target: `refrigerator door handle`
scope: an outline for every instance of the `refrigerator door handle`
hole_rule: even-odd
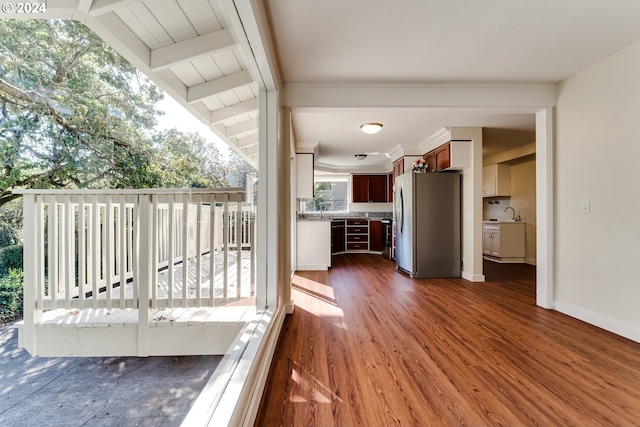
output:
[[[400,213],[399,218],[400,216],[400,234],[402,235],[403,233],[405,216],[404,211],[404,204],[403,189],[404,188],[400,187],[399,207]]]

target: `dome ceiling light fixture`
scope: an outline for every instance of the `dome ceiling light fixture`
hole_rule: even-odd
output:
[[[383,125],[381,123],[373,122],[367,122],[369,123],[364,123],[360,125],[360,128],[364,133],[369,134],[374,134],[378,132],[382,129]]]
[[[367,158],[367,154],[354,154],[353,157],[357,160],[363,160]]]

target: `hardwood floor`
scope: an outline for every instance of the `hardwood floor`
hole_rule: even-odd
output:
[[[296,275],[293,286],[294,312],[285,321],[255,426],[635,426],[640,425],[640,345],[559,313],[535,307],[535,268],[527,265],[501,265],[488,262],[485,266],[487,283],[473,283],[460,279],[412,279],[396,270],[393,263],[379,256],[352,254],[334,258],[334,266],[329,272],[303,272]]]

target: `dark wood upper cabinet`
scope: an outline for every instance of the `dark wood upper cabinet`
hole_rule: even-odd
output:
[[[438,172],[448,170],[461,170],[470,166],[471,160],[471,156],[470,141],[466,140],[452,140],[434,149],[423,155],[423,157],[428,164],[428,172]]]
[[[387,183],[387,175],[369,175],[369,201],[374,202],[388,202]]]
[[[435,160],[436,170],[439,171],[446,169],[450,167],[450,143],[447,143],[435,149]]]
[[[393,162],[393,177],[394,179],[399,176],[403,174],[404,174],[404,158],[401,158]]]
[[[365,202],[369,202],[369,175],[353,175],[352,180],[352,202],[357,203]]]
[[[354,174],[352,178],[352,202],[356,203],[377,202],[388,202],[388,175],[360,175]]]
[[[436,167],[435,150],[432,150],[424,155],[423,157],[425,160],[427,164],[428,168],[427,167],[427,172],[434,172],[436,171]]]

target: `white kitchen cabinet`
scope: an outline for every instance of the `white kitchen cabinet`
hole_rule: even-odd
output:
[[[525,222],[500,222],[483,222],[483,252],[485,259],[505,263],[523,263],[525,255]]]
[[[309,153],[298,153],[296,156],[296,192],[297,198],[304,199],[313,199],[314,183],[314,168],[313,164],[314,160],[314,155]]]
[[[297,221],[296,248],[297,270],[327,270],[331,265],[331,221]]]
[[[495,165],[490,165],[483,168],[483,180],[482,185],[483,197],[511,196],[511,173],[510,166],[505,164],[493,164]]]

